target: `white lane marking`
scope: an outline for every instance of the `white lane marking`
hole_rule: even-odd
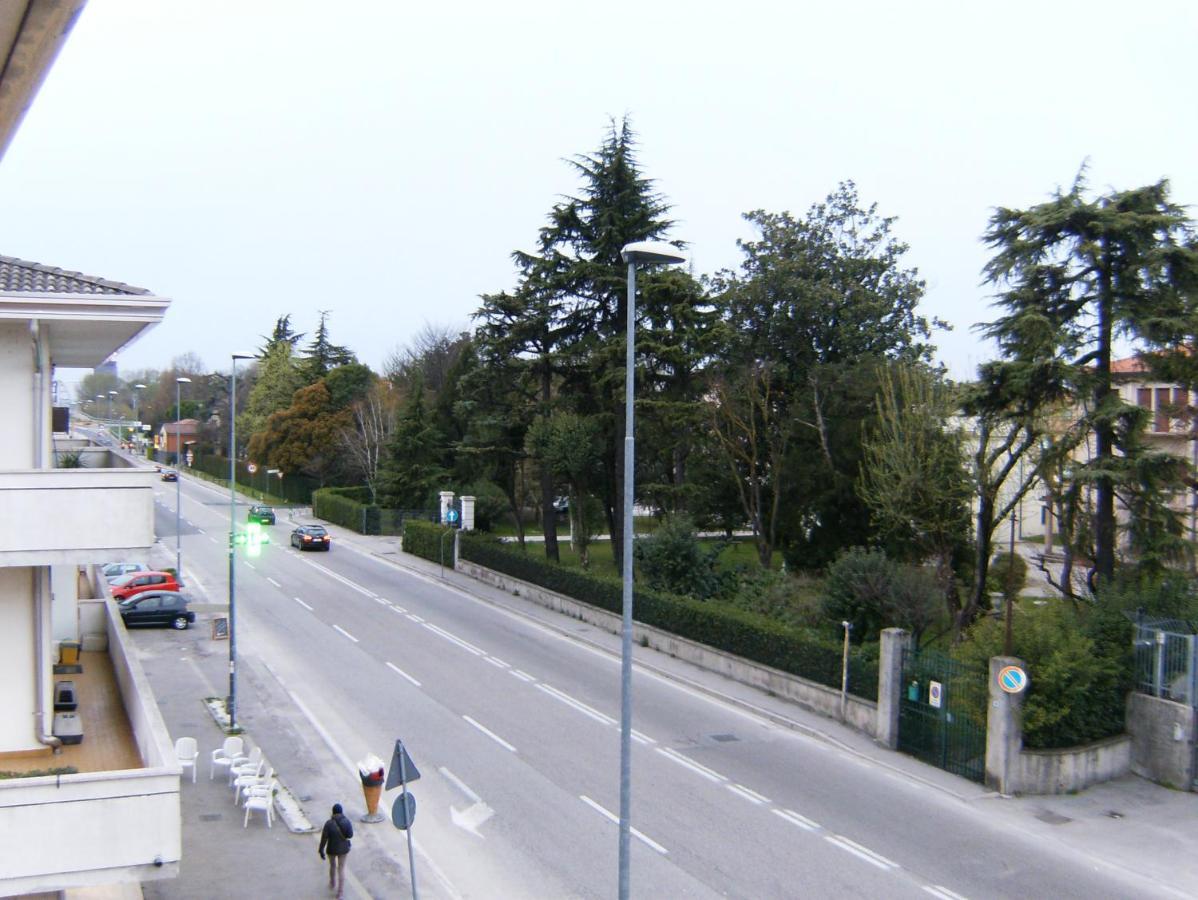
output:
[[[389,661],[384,664],[399,675],[407,680],[417,687],[421,687],[421,682],[411,676],[390,662]]]
[[[359,643],[358,639],[343,629],[339,626],[334,624],[333,627],[334,629],[355,643]]]
[[[930,886],[926,885],[922,887],[924,891],[943,900],[966,900],[966,898],[940,885]]]
[[[272,578],[267,577],[267,581],[277,588],[281,588],[281,584]]]
[[[741,785],[733,783],[725,785],[729,790],[757,805],[767,804],[771,802],[769,799]]]
[[[511,667],[506,663],[493,657],[484,657],[488,663],[502,669],[507,669]]]
[[[469,799],[475,803],[481,802],[481,798],[472,790],[459,778],[446,768],[442,766],[438,770],[446,779],[450,781]]]
[[[424,627],[441,637],[477,656],[481,656],[485,655],[485,651],[430,623],[424,621]]]
[[[411,620],[418,623],[423,623],[424,619],[416,615],[408,613],[407,617]]]
[[[631,736],[634,741],[644,745],[651,745],[657,742],[655,740],[641,733],[634,729],[631,729]]]
[[[301,559],[307,564],[315,568],[335,580],[368,597],[374,598],[374,593],[363,587],[350,579],[343,576],[319,564],[313,562],[301,556]]]
[[[469,716],[463,715],[463,719],[487,736],[511,752],[517,752],[515,747],[485,727]]]
[[[630,833],[636,837],[657,852],[663,855],[668,854],[668,851],[664,846],[649,838],[637,829],[630,826]],[[610,821],[618,825],[620,821],[616,816],[588,797],[584,795],[580,795],[580,799],[586,804],[598,812]]]
[[[615,725],[617,721],[568,695],[544,683],[538,683],[537,688],[587,716],[606,725]]]
[[[398,614],[404,614],[404,610],[398,607],[394,606],[388,607],[394,612]]]
[[[528,674],[518,669],[511,669],[510,674],[522,681],[529,683],[536,681],[535,677]]]
[[[207,533],[202,529],[197,529],[197,533],[203,535]]]
[[[389,601],[377,596],[373,599],[378,603],[382,605],[389,605]]]
[[[888,871],[895,868],[899,868],[898,864],[840,835],[827,834],[825,840],[849,852],[863,860],[883,870]]]
[[[190,520],[188,519],[184,519],[184,522],[190,527],[194,527],[194,523]]]
[[[220,542],[215,538],[211,536],[208,536],[209,540],[214,543],[219,544]]]
[[[717,783],[721,783],[729,781],[726,777],[694,761],[672,749],[658,747],[657,752],[711,781]]]
[[[256,570],[256,566],[252,563],[248,561],[244,561],[244,565],[248,568],[252,570]]]
[[[298,597],[292,598],[299,604],[311,612],[313,609],[313,607],[306,603]]]
[[[799,827],[809,831],[815,831],[820,828],[819,824],[812,820],[788,809],[773,809],[771,812],[786,821]]]
[[[391,604],[391,608],[397,612],[402,613],[407,613],[407,610],[397,604]]]

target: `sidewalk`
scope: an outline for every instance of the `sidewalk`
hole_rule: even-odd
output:
[[[1143,877],[1145,883],[1171,890],[1181,896],[1198,896],[1198,794],[1164,788],[1131,775],[1074,795],[1003,797],[979,785],[875,744],[871,738],[822,716],[651,649],[634,646],[635,666],[650,670],[794,730],[828,742],[861,759],[983,810],[1002,824],[1046,842],[1058,843],[1102,869],[1112,865]],[[621,637],[594,627],[584,627],[530,601],[491,587],[452,570],[422,559],[401,552],[398,538],[363,536],[324,522],[335,542],[372,555],[428,580],[443,581],[453,588],[618,657]],[[295,522],[316,522],[308,510],[296,510]]]

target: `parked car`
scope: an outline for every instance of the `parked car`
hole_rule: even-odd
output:
[[[196,620],[195,613],[188,608],[187,598],[175,591],[155,590],[136,595],[120,602],[119,608],[122,619],[127,627],[140,626],[169,626],[177,630],[185,630]]]
[[[110,584],[113,598],[119,601],[149,591],[178,591],[180,586],[174,575],[166,572],[139,572],[122,576]]]
[[[125,575],[149,570],[147,565],[139,563],[115,562],[105,564],[101,571],[103,577],[111,583],[113,580]]]
[[[173,469],[164,469],[161,474],[161,481],[168,482],[177,482],[179,477],[178,472]]]
[[[290,537],[291,545],[301,550],[314,549],[322,549],[326,551],[331,550],[331,538],[324,526],[316,525],[302,525],[292,531]]]
[[[256,522],[263,524],[276,525],[276,514],[272,507],[266,506],[251,506],[247,517],[249,522]]]

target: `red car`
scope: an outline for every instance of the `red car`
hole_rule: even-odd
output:
[[[173,574],[165,572],[137,572],[118,578],[111,583],[111,591],[114,599],[120,601],[146,591],[166,591],[179,592],[180,586]]]

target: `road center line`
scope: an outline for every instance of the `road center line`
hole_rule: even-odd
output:
[[[488,663],[502,669],[509,669],[510,665],[494,657],[484,657]]]
[[[726,777],[686,757],[670,748],[663,748],[659,747],[656,751],[669,759],[711,781],[717,783],[723,783],[729,781]]]
[[[306,603],[298,597],[294,597],[293,600],[311,612],[313,609],[313,607]]]
[[[211,536],[208,536],[210,541],[214,543],[219,544],[220,542],[215,538]]]
[[[520,680],[527,683],[535,682],[536,679],[532,676],[517,669],[510,669],[509,673]]]
[[[924,891],[943,900],[967,900],[964,897],[940,885],[930,886],[926,885],[922,887]]]
[[[863,860],[885,871],[898,868],[898,864],[840,835],[827,834],[825,840],[849,852]]]
[[[246,567],[252,570],[256,570],[256,566],[252,563],[248,561],[245,561],[244,564]]]
[[[789,809],[773,809],[771,812],[786,821],[808,831],[817,831],[820,827],[818,823]]]
[[[281,588],[281,584],[272,578],[267,577],[267,581],[277,588]]]
[[[359,643],[358,639],[343,629],[339,626],[334,624],[332,627],[341,634],[355,643]]]
[[[729,790],[757,805],[767,804],[771,802],[769,799],[741,785],[733,783],[725,785]]]
[[[366,596],[373,598],[375,594],[350,579],[343,576],[333,571],[322,565],[313,562],[301,556],[304,562],[337,581]]]
[[[386,666],[410,682],[417,687],[421,686],[420,682],[390,662],[385,662]]]
[[[485,727],[469,716],[463,714],[463,719],[474,727],[511,752],[517,752],[515,747]]]
[[[616,725],[616,720],[611,718],[563,692],[544,683],[538,683],[537,688],[587,716],[606,725]]]
[[[377,596],[373,599],[378,603],[382,605],[389,605],[389,601]]]
[[[668,851],[664,846],[649,838],[637,829],[630,826],[630,833],[657,852],[663,855],[668,854]],[[588,797],[584,795],[580,795],[580,799],[586,804],[598,812],[610,821],[618,825],[620,821],[616,816]]]
[[[477,647],[428,622],[424,622],[424,627],[447,640],[477,656],[485,656],[484,651]]]
[[[655,740],[641,733],[635,729],[631,729],[631,736],[634,741],[643,745],[651,745],[657,742]]]
[[[423,623],[424,619],[416,615],[408,613],[407,617],[411,620],[418,623]]]

